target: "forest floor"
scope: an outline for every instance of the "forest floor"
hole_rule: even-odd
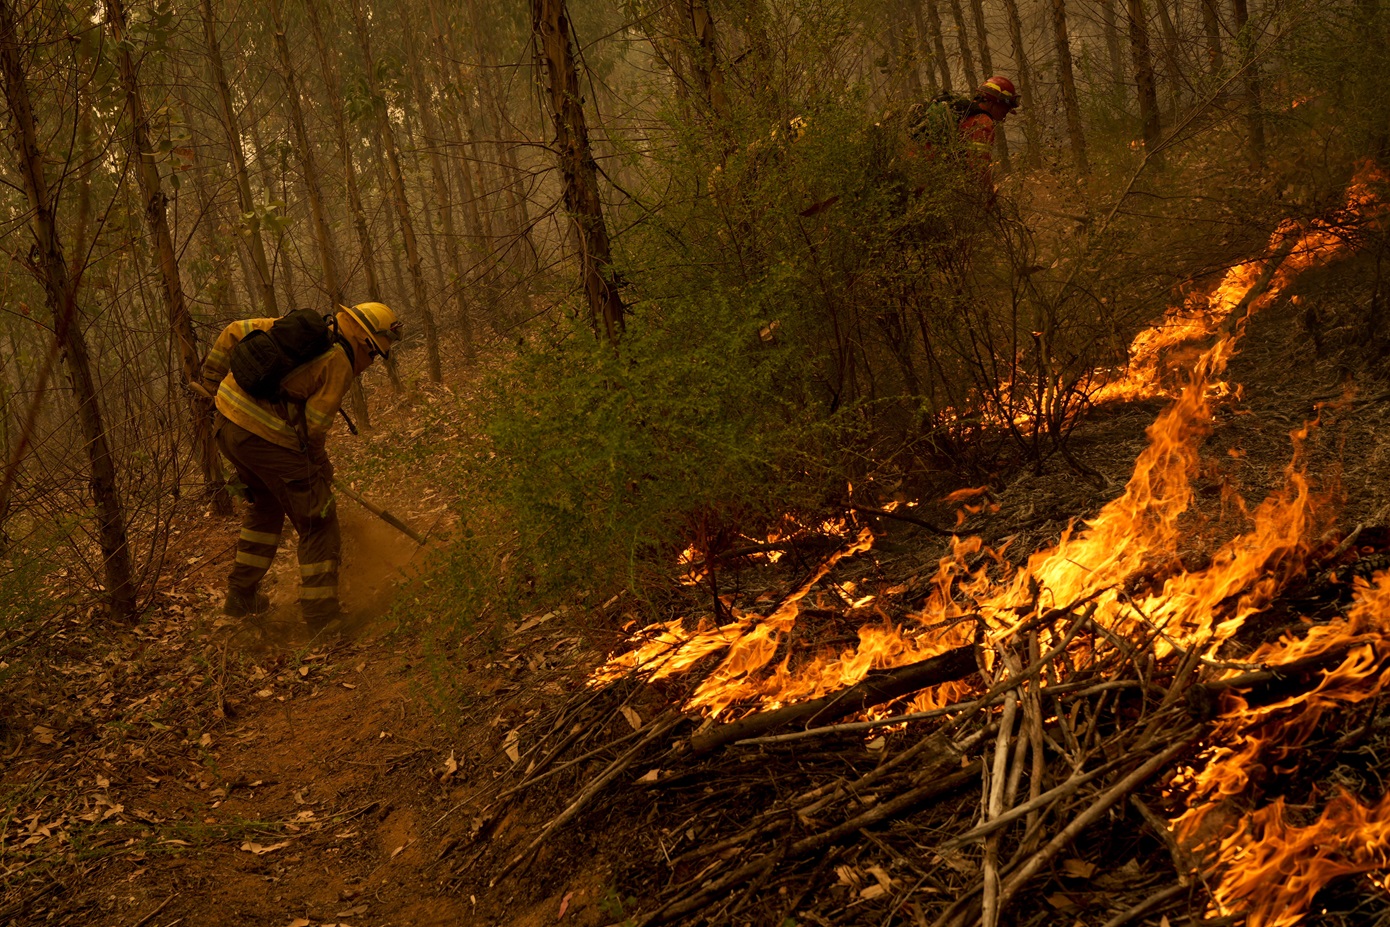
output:
[[[536,861],[492,885],[499,861],[527,843],[593,772],[581,763],[490,820],[483,812],[517,765],[528,724],[585,690],[590,673],[624,639],[622,603],[585,614],[542,612],[514,627],[479,627],[441,652],[420,632],[407,578],[423,561],[414,546],[342,500],[346,544],[345,601],[361,621],[353,641],[324,647],[295,637],[293,557],[283,550],[273,573],[276,637],[269,642],[220,616],[221,576],[230,563],[237,520],[192,511],[181,525],[158,605],[138,627],[94,628],[87,613],[54,616],[17,658],[0,704],[0,924],[171,927],[186,925],[598,925],[621,921],[646,888],[629,877],[655,861],[632,859],[656,845],[628,806],[579,818],[543,847]],[[1222,406],[1203,453],[1213,463],[1198,480],[1199,505],[1215,519],[1236,495],[1255,502],[1280,481],[1291,456],[1289,433],[1314,415],[1314,406],[1355,385],[1362,400],[1328,410],[1308,441],[1309,472],[1340,500],[1342,525],[1390,523],[1390,451],[1377,436],[1390,426],[1380,358],[1367,356],[1361,326],[1370,307],[1363,276],[1342,266],[1308,282],[1301,307],[1285,300],[1254,320],[1227,377],[1242,392]],[[993,491],[1000,508],[965,525],[992,543],[1011,535],[1017,557],[1055,540],[1070,519],[1089,516],[1121,491],[1161,402],[1095,409],[1073,439],[1072,452],[1102,477],[1088,482],[1055,458],[1038,474],[1023,466],[1001,473]],[[427,483],[446,478],[449,435],[462,399],[442,390],[423,390],[378,417],[385,425],[339,464],[340,473],[363,475],[359,488],[448,546],[447,494]],[[890,580],[920,573],[944,554],[947,541],[905,523],[883,523],[880,566]],[[1058,909],[1054,923],[1101,925],[1118,909],[1100,886],[1086,903]],[[848,923],[814,910],[838,888],[831,873],[824,887],[797,896],[815,923]],[[663,706],[661,693],[649,693],[613,724],[637,726]],[[390,479],[402,445],[413,448],[409,480]],[[484,857],[459,853],[481,830],[495,849]]]

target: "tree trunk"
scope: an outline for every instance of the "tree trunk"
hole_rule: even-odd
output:
[[[624,308],[613,274],[609,234],[603,217],[595,164],[590,149],[587,123],[582,104],[582,94],[570,40],[570,26],[565,0],[532,0],[533,30],[537,59],[545,67],[545,94],[556,132],[555,147],[563,179],[564,204],[572,219],[580,244],[581,276],[596,333],[601,328],[610,342],[616,342],[624,324]]]
[[[1176,123],[1182,108],[1184,76],[1180,62],[1180,40],[1168,8],[1168,0],[1154,0],[1155,6],[1158,16],[1162,41],[1161,45],[1165,68],[1167,75],[1170,122]]]
[[[1147,21],[1143,0],[1127,0],[1127,12],[1131,51],[1144,141],[1147,152],[1154,153],[1161,138],[1161,128],[1155,80],[1152,66]]]
[[[925,88],[929,95],[934,96],[940,91],[939,70],[935,65],[933,52],[924,50],[931,40],[923,8],[923,0],[910,0],[912,21],[915,31],[914,64],[919,70],[925,60]]]
[[[279,312],[275,291],[260,229],[260,221],[252,194],[239,127],[226,74],[212,6],[212,0],[201,0],[201,7],[204,35],[235,175],[239,209],[243,219],[245,240],[250,252],[252,268],[256,278],[254,282],[263,312],[269,317],[279,317]]]
[[[940,75],[940,85],[945,92],[953,92],[952,71],[945,47],[938,0],[922,0],[925,11],[929,37],[932,44],[934,60]]]
[[[1124,70],[1122,44],[1118,23],[1116,0],[1100,0],[1100,12],[1109,65],[1109,74],[1112,85],[1118,85],[1124,82]]]
[[[1068,135],[1072,152],[1078,171],[1083,175],[1089,174],[1089,165],[1079,105],[1073,73],[1073,65],[1066,14],[1065,0],[1052,0],[1052,18],[1055,48],[1058,64],[1058,73],[1067,119]]]
[[[260,118],[254,118],[247,121],[245,128],[250,138],[252,158],[248,164],[248,177],[256,179],[262,188],[263,200],[268,209],[275,209],[282,220],[287,218],[288,196],[277,191],[275,183],[275,172],[263,143],[260,128]],[[284,281],[279,293],[284,296],[292,309],[301,304],[296,291],[292,265],[286,245],[286,223],[282,221],[271,225],[273,236],[273,246],[269,256],[269,268],[272,282],[278,273]],[[253,111],[254,101],[250,101],[244,111]]]
[[[1201,8],[1210,73],[1218,76],[1224,68],[1224,62],[1221,33],[1222,29],[1220,18],[1219,0],[1199,0]]]
[[[988,32],[982,0],[971,0],[972,15],[984,78],[986,81],[995,74],[989,42]],[[1000,123],[996,130],[996,142],[1002,167],[1007,171],[1010,165],[1010,155],[1008,141],[1004,125]]]
[[[361,0],[352,0],[356,37],[361,53],[372,107],[375,112],[380,144],[384,149],[390,171],[391,195],[397,216],[409,270],[416,313],[420,319],[426,345],[428,378],[435,383],[442,382],[441,358],[435,321],[424,279],[416,235],[407,198],[394,129],[385,99],[380,89],[370,38],[370,32]]]
[[[191,419],[194,448],[204,480],[206,494],[224,514],[230,512],[230,504],[224,493],[220,461],[212,436],[211,423],[205,402],[194,395],[189,387],[200,378],[201,354],[185,298],[178,261],[167,217],[167,202],[149,133],[148,120],[139,90],[138,80],[127,36],[127,16],[122,0],[106,0],[108,27],[114,40],[119,73],[132,126],[127,156],[134,163],[144,208],[144,217],[154,243],[162,282],[165,307],[179,362],[182,389]]]
[[[976,71],[974,57],[970,48],[967,29],[964,18],[960,0],[949,0],[949,6],[956,32],[957,43],[968,90],[974,91],[981,83]]]
[[[16,170],[31,208],[30,226],[36,242],[30,256],[53,319],[53,332],[64,359],[75,395],[90,468],[90,486],[98,517],[98,537],[103,559],[105,589],[112,613],[123,620],[134,620],[138,614],[125,516],[117,485],[115,463],[111,454],[77,303],[77,288],[65,258],[57,226],[56,205],[43,170],[44,152],[39,148],[37,124],[26,78],[12,0],[0,0],[0,72],[13,138]]]
[[[306,196],[310,207],[311,224],[323,279],[323,285],[332,307],[344,303],[346,298],[339,277],[334,243],[326,215],[316,158],[305,120],[298,79],[285,32],[282,0],[268,0],[268,8],[272,22],[275,46],[281,67],[287,105],[296,142],[296,153],[300,162]]]
[[[319,59],[321,74],[326,89],[330,119],[333,125],[338,156],[343,169],[345,193],[359,247],[368,300],[382,301],[377,265],[377,253],[362,201],[343,105],[343,91],[336,65],[324,34],[318,5],[321,0],[305,0],[305,8]]]
[[[468,275],[475,293],[481,291],[481,297],[469,299],[470,305],[484,308],[483,316],[494,328],[497,305],[500,301],[491,217],[483,198],[486,188],[473,125],[473,99],[464,89],[472,84],[464,65],[465,58],[451,40],[455,33],[440,14],[438,0],[428,0],[436,50],[433,60],[440,84],[448,89],[448,104],[441,107],[450,143],[457,154],[449,160],[457,178],[470,240]]]
[[[704,99],[716,116],[726,120],[730,114],[729,103],[725,86],[725,80],[717,49],[717,42],[713,17],[705,0],[684,0],[691,25],[695,48],[693,56],[695,72],[699,80]]]
[[[433,183],[436,208],[443,231],[443,247],[452,279],[446,291],[453,290],[457,324],[464,360],[472,361],[475,351],[468,303],[465,295],[466,278],[460,253],[447,174],[440,153],[442,138],[435,116],[435,104],[426,81],[415,38],[415,25],[407,21],[402,22],[406,56],[421,121],[424,145]],[[400,12],[404,20],[405,9],[403,5]]]
[[[1262,108],[1260,75],[1255,57],[1255,38],[1250,27],[1247,0],[1232,0],[1233,17],[1237,32],[1241,68],[1243,76],[1243,93],[1245,105],[1250,159],[1258,167],[1263,165],[1266,145]]]
[[[1008,26],[1012,51],[1018,78],[1018,95],[1020,111],[1027,148],[1025,160],[1032,167],[1040,163],[1041,143],[1038,133],[1038,121],[1029,104],[1035,99],[1033,73],[1024,42],[1021,18],[1016,0],[1003,0]]]
[[[343,282],[339,275],[335,246],[324,203],[317,163],[304,116],[298,80],[285,31],[282,0],[269,0],[268,6],[272,19],[275,45],[282,69],[282,76],[303,177],[306,196],[309,201],[312,227],[330,312],[335,312],[348,301]],[[360,378],[354,378],[348,392],[356,423],[363,430],[371,429],[370,413]],[[342,105],[336,99],[334,105]]]
[[[191,169],[185,173],[185,180],[191,186],[199,220],[196,224],[204,256],[212,267],[219,293],[213,304],[215,320],[224,321],[232,314],[232,308],[238,297],[233,287],[228,267],[229,256],[218,236],[223,220],[220,207],[208,190],[220,187],[220,182],[208,166],[210,159],[206,151],[206,144],[196,139],[207,139],[207,134],[198,118],[200,110],[191,104],[188,93],[191,85],[176,62],[172,85],[174,97],[181,111],[184,123],[195,137],[192,146]],[[233,243],[231,251],[238,256],[242,256],[242,250]],[[250,292],[242,295],[249,301]]]

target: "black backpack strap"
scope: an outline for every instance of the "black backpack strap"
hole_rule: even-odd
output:
[[[355,352],[351,343],[342,335],[337,322],[336,315],[329,314],[325,316],[331,330],[334,344],[343,350],[351,366],[355,368]],[[346,424],[351,435],[356,436],[360,433],[355,424],[340,404],[339,412]]]

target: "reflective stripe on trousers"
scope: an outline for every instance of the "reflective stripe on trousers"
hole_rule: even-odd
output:
[[[287,450],[252,433],[233,422],[221,418],[217,430],[217,443],[247,488],[248,501],[229,585],[239,590],[255,590],[273,561],[287,516],[299,536],[298,555],[301,568],[300,599],[305,618],[313,623],[333,617],[340,610],[337,595],[341,540],[335,500],[327,477],[304,453]]]

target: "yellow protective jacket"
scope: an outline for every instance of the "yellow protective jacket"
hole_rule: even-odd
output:
[[[256,399],[243,390],[229,371],[231,350],[253,330],[269,330],[277,319],[259,318],[236,321],[226,327],[213,345],[202,367],[202,377],[216,392],[216,407],[223,416],[262,438],[287,449],[305,451],[317,462],[325,459],[324,443],[328,431],[355,376],[354,368],[345,351],[336,345],[318,356],[294,369],[281,380],[281,401],[273,402]]]

